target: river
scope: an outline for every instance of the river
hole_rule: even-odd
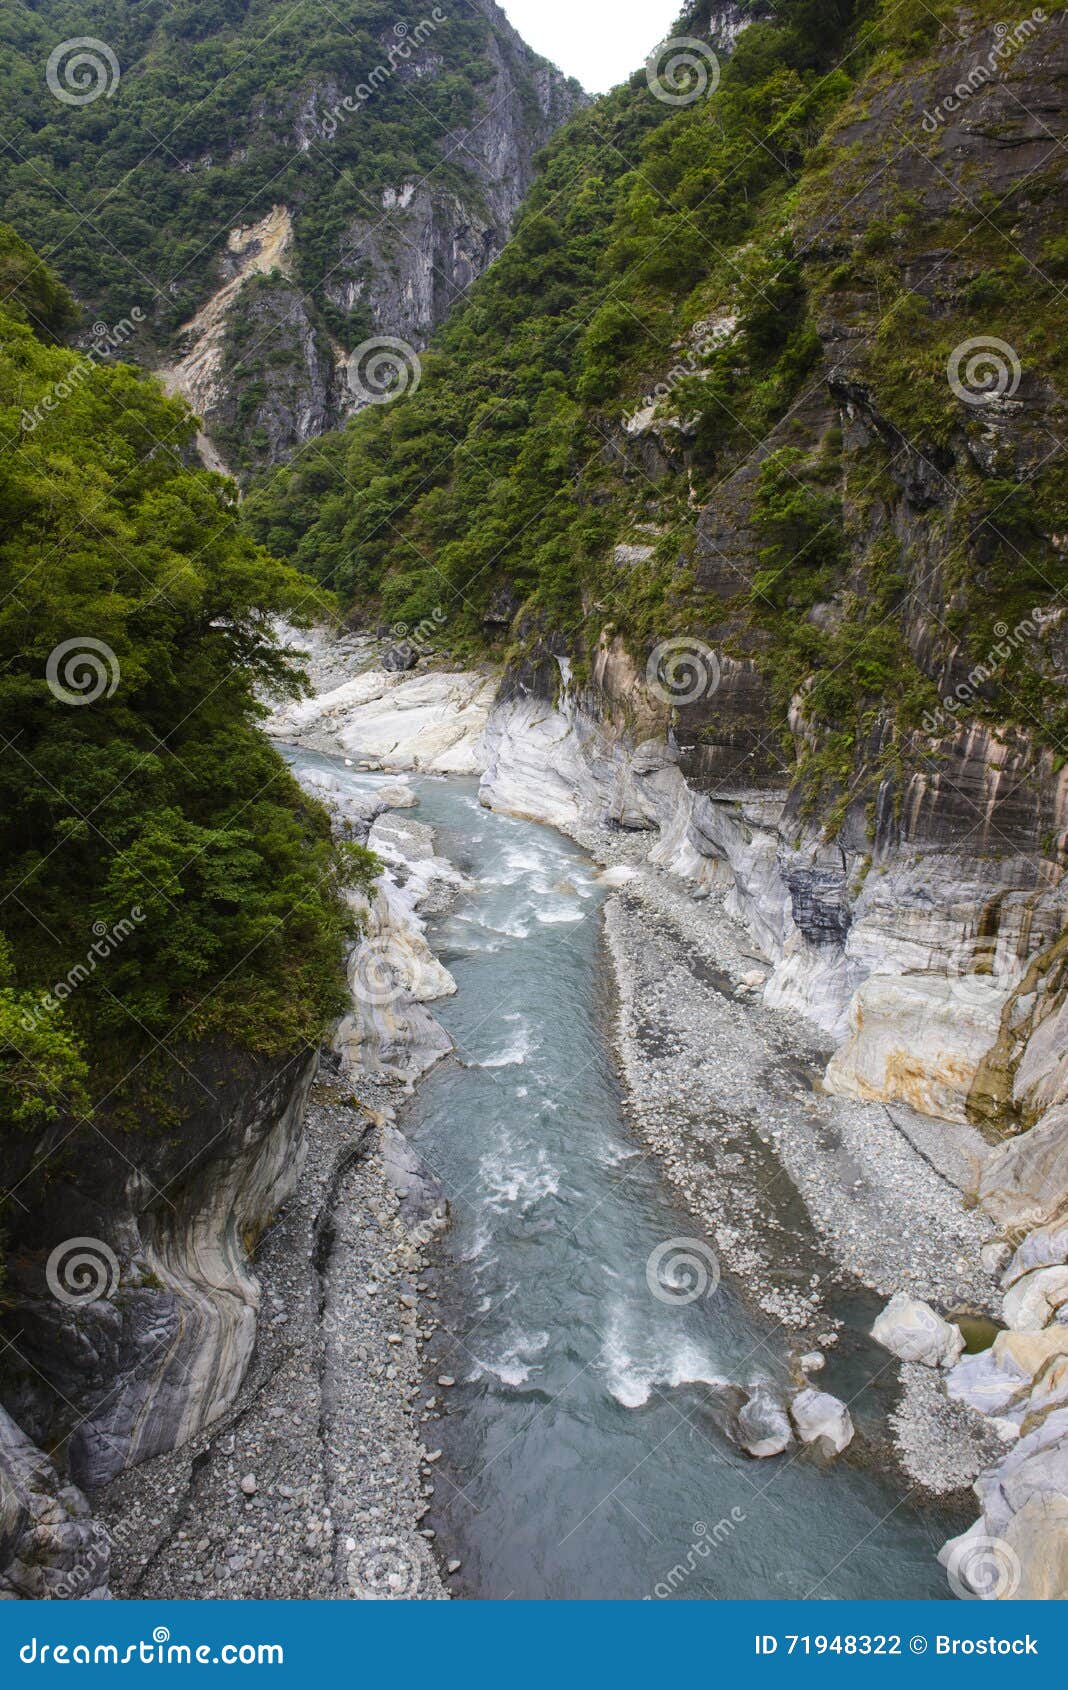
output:
[[[441,1450],[430,1517],[442,1553],[463,1562],[455,1593],[480,1598],[948,1597],[935,1552],[954,1524],[941,1509],[915,1507],[906,1481],[864,1452],[887,1399],[854,1401],[860,1435],[845,1456],[826,1468],[805,1452],[755,1462],[741,1453],[722,1429],[729,1387],[788,1381],[786,1335],[752,1307],[728,1273],[717,1283],[709,1248],[626,1122],[610,1043],[611,979],[598,916],[605,893],[595,864],[572,842],[543,826],[483,810],[474,781],[415,778],[420,817],[438,830],[438,850],[468,874],[476,889],[430,927],[429,940],[458,983],[458,994],[433,1006],[457,1048],[422,1081],[400,1124],[450,1198],[452,1218],[435,1281],[443,1327],[428,1347],[428,1391],[447,1407],[425,1430]],[[650,1289],[649,1258],[675,1259],[681,1239],[697,1267],[675,1295]],[[819,1384],[852,1399],[866,1372],[833,1357]],[[369,791],[376,781],[332,759],[301,752],[289,756],[330,769],[354,790]]]

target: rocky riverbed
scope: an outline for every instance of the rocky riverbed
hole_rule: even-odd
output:
[[[771,967],[728,911],[723,886],[697,884],[675,872],[677,847],[665,869],[650,863],[650,831],[599,823],[573,801],[582,763],[570,745],[554,760],[533,732],[516,740],[510,724],[484,782],[485,802],[507,810],[544,815],[590,852],[616,888],[604,908],[606,957],[618,987],[617,1051],[632,1123],[749,1297],[793,1336],[799,1383],[806,1379],[800,1358],[819,1357],[837,1343],[842,1323],[836,1307],[859,1286],[887,1298],[902,1287],[939,1305],[987,1316],[997,1310],[997,1286],[979,1253],[991,1226],[971,1200],[991,1149],[972,1126],[933,1121],[909,1108],[826,1095],[821,1080],[836,1041],[794,1011],[763,1004]],[[420,767],[426,711],[446,713],[453,694],[485,700],[486,678],[363,672],[357,684],[341,682],[328,645],[312,654],[318,697],[276,721],[275,729],[316,748],[350,752],[359,766],[392,771]],[[903,1376],[900,1406],[893,1420],[903,1483],[940,1495],[967,1486],[1001,1448],[996,1435],[970,1406],[948,1403],[942,1390]],[[450,763],[462,770],[487,761],[481,738],[489,721],[481,709],[466,722],[436,731],[429,750],[447,744]],[[880,1351],[874,1365],[888,1372],[896,1365]]]
[[[210,1431],[173,1453],[132,1470],[96,1501],[112,1540],[111,1593],[117,1597],[287,1599],[401,1596],[433,1600],[447,1592],[421,1521],[431,1489],[435,1404],[422,1398],[417,1343],[433,1326],[419,1291],[427,1244],[440,1222],[437,1193],[413,1172],[392,1122],[391,1083],[363,1081],[357,1096],[351,1078],[326,1066],[315,1084],[306,1115],[307,1161],[298,1191],[261,1242],[255,1260],[264,1295],[255,1357],[233,1410]]]

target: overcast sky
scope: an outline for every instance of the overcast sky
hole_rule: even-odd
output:
[[[517,30],[535,50],[558,65],[566,74],[576,77],[590,93],[603,92],[625,79],[640,66],[656,43],[668,34],[682,9],[682,0],[497,0]]]

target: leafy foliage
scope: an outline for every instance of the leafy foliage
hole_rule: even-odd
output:
[[[479,204],[476,177],[461,149],[442,140],[476,123],[486,110],[486,85],[504,34],[472,0],[453,0],[434,29],[416,30],[436,9],[429,5],[407,31],[392,0],[341,0],[329,6],[260,0],[50,0],[40,7],[0,0],[0,92],[5,118],[0,158],[0,196],[5,218],[47,256],[54,253],[72,290],[110,323],[141,306],[163,344],[213,287],[213,268],[226,230],[256,222],[281,202],[293,211],[298,233],[299,283],[317,302],[334,333],[354,344],[369,331],[364,316],[331,302],[326,284],[337,259],[339,235],[357,218],[381,220],[382,189],[434,173],[435,185]],[[119,66],[119,80],[87,104],[71,106],[51,96],[45,85],[46,63],[58,43],[88,35],[107,43]],[[330,114],[347,97],[356,103],[335,118]],[[532,77],[525,96],[537,110]]]
[[[227,1037],[263,1053],[292,1052],[314,1041],[341,1003],[340,951],[347,921],[338,879],[369,874],[372,859],[339,864],[323,813],[305,801],[280,758],[256,729],[260,692],[298,686],[274,633],[275,617],[302,624],[330,607],[308,580],[269,556],[243,530],[230,483],[185,464],[194,424],[186,408],[125,365],[100,366],[39,336],[25,319],[39,314],[32,303],[0,315],[0,707],[6,749],[0,761],[0,890],[5,934],[0,1077],[7,1120],[34,1120],[101,1079],[105,1060],[119,1078],[160,1042]],[[57,283],[32,268],[32,279],[55,319],[64,309]],[[22,243],[0,228],[0,266],[26,262]]]
[[[1068,488],[1064,457],[1037,441],[1033,471],[1016,468],[1011,442],[993,462],[984,411],[962,405],[946,378],[952,350],[983,330],[1005,338],[1055,395],[1068,379],[1057,190],[1049,163],[1013,192],[984,195],[965,167],[959,196],[937,162],[926,201],[923,109],[902,111],[902,181],[885,164],[886,107],[897,87],[934,88],[946,65],[931,49],[958,36],[962,21],[948,0],[773,0],[737,39],[714,95],[675,110],[651,97],[643,74],[577,116],[555,140],[512,242],[438,337],[418,393],[361,416],[253,490],[247,512],[257,535],[367,614],[414,621],[442,605],[456,650],[498,638],[501,601],[512,609],[511,639],[527,643],[552,625],[570,636],[580,672],[607,627],[643,658],[655,638],[702,629],[730,655],[762,667],[785,729],[793,700],[804,694],[804,733],[784,736],[799,769],[840,788],[859,759],[894,756],[937,699],[933,679],[953,661],[967,669],[1012,625],[1068,588],[1068,564],[1053,543]],[[911,558],[887,535],[902,504],[901,472],[889,468],[907,444],[930,483],[940,576],[921,670]],[[1040,745],[1065,741],[1067,705],[1043,703],[1053,663],[1048,640],[1020,647],[1010,676],[974,696],[975,714],[1025,722]],[[841,430],[827,427],[826,330],[852,340],[850,373],[887,429],[843,446]],[[716,526],[744,534],[733,582],[701,588],[700,549]],[[914,288],[941,250],[954,258],[925,293]],[[687,12],[686,33],[700,32],[714,10],[702,2]],[[646,548],[640,567],[618,565],[618,544]],[[967,17],[995,21],[994,0],[973,0]],[[1038,259],[1020,250],[1022,217]],[[882,106],[878,123],[866,124],[868,102]]]

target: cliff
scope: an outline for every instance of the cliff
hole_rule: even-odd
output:
[[[378,0],[350,0],[327,14],[312,4],[284,7],[275,0],[231,0],[207,14],[198,5],[130,10],[111,1],[96,10],[89,99],[60,52],[46,96],[37,92],[50,51],[68,32],[58,7],[14,8],[0,75],[10,134],[0,153],[0,193],[13,226],[42,248],[62,247],[65,272],[89,319],[121,331],[122,354],[161,370],[169,387],[187,397],[204,420],[203,459],[241,476],[283,458],[366,402],[349,375],[349,356],[371,338],[399,338],[413,359],[453,303],[502,248],[534,172],[534,156],[582,98],[580,90],[528,49],[492,0],[465,0],[406,21]],[[88,180],[98,201],[90,221],[76,213]]]

